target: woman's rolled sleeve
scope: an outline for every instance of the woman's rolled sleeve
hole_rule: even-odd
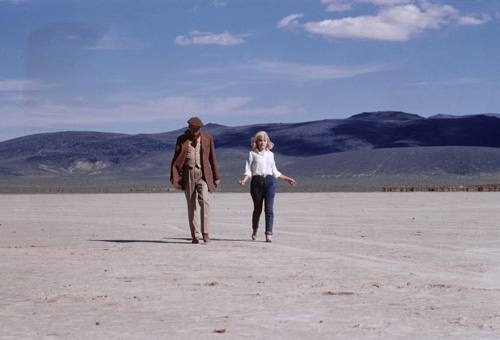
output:
[[[252,177],[252,172],[251,168],[252,160],[252,153],[250,152],[247,160],[245,166],[245,170],[244,175],[250,177]]]
[[[281,174],[278,170],[275,164],[274,159],[273,160],[272,173],[275,178],[278,178],[282,175]]]

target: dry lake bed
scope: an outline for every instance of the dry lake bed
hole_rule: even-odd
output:
[[[211,196],[212,218],[211,243],[191,245],[183,193],[148,194],[60,194],[0,195],[0,339],[348,339],[499,339],[500,333],[500,193],[476,192],[452,193],[278,193],[275,202],[274,243],[264,243],[264,228],[260,229],[258,241],[251,241],[251,199],[248,193],[216,193]]]

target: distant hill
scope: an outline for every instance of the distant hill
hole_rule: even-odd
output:
[[[457,119],[470,118],[478,115],[469,115],[461,116],[445,114],[439,114],[429,117],[429,119]],[[492,113],[485,113],[480,115],[484,116],[500,118],[500,114]]]
[[[469,185],[500,183],[500,119],[493,114],[451,118],[435,116],[430,119],[403,112],[363,112],[349,118],[284,124],[267,124],[231,127],[208,123],[202,130],[213,135],[222,179],[220,190],[248,190],[237,185],[237,179],[241,177],[251,138],[257,131],[266,130],[275,145],[274,151],[280,171],[297,179],[300,184],[293,190],[379,190],[385,186]],[[63,132],[25,136],[0,143],[0,191],[7,192],[28,189],[57,189],[71,191],[158,189],[172,188],[169,182],[169,168],[177,136],[183,133],[184,129],[164,133],[135,135],[91,132]],[[280,181],[280,191],[293,189]]]

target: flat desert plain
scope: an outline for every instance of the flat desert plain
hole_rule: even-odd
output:
[[[249,193],[216,193],[211,195],[212,243],[195,245],[190,243],[185,200],[182,193],[0,195],[0,339],[9,339],[432,339],[500,339],[500,193],[475,192],[441,193],[278,193],[275,202],[274,243],[265,243],[263,227],[256,242],[250,239],[252,205]]]

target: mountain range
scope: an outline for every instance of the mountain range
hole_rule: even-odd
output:
[[[361,113],[346,119],[333,119],[296,123],[261,124],[232,127],[209,123],[201,130],[213,135],[222,184],[217,191],[237,191],[249,189],[239,187],[237,180],[241,178],[252,138],[257,131],[266,130],[275,146],[273,150],[279,171],[297,180],[298,185],[293,188],[283,181],[279,181],[278,190],[323,191],[380,190],[384,187],[422,187],[490,184],[500,183],[500,116],[495,114],[483,114],[464,116],[439,115],[427,118],[405,112],[384,111]],[[0,191],[15,192],[27,190],[57,190],[70,192],[99,191],[172,190],[169,181],[169,170],[176,139],[186,129],[180,129],[162,133],[131,135],[127,134],[72,131],[31,135],[0,142]]]

